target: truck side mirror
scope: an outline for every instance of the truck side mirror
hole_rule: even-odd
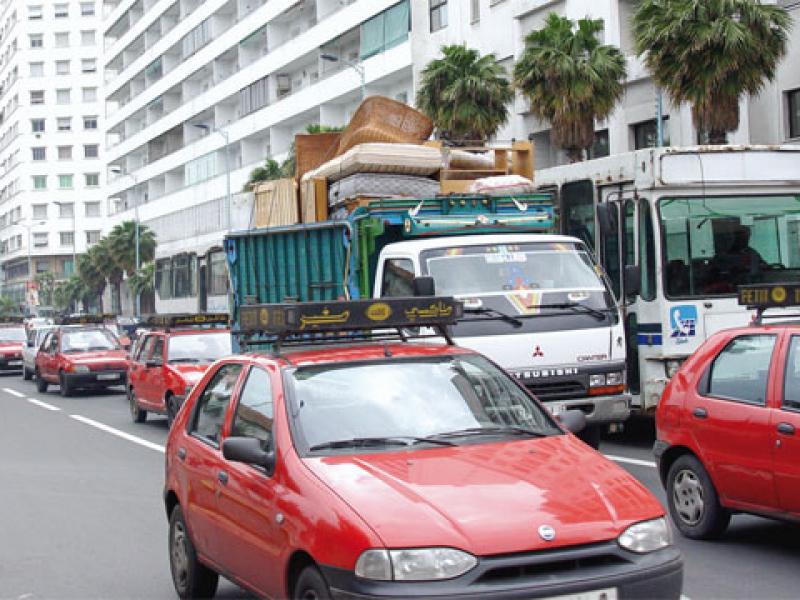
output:
[[[624,269],[624,283],[625,295],[629,297],[634,297],[639,296],[641,289],[641,268],[637,265],[626,265]]]
[[[413,279],[412,288],[413,286],[413,294],[415,297],[426,296],[435,296],[435,282],[432,276],[418,276]]]

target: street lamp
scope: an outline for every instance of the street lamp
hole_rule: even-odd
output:
[[[128,175],[132,179],[134,214],[135,256],[135,270],[138,274],[140,267],[140,223],[138,207],[139,203],[135,193],[138,180],[135,174],[132,173]],[[135,293],[135,317],[140,317],[140,292]],[[109,168],[110,172],[117,174],[122,174],[122,169],[118,166]]]
[[[208,134],[215,132],[220,134],[223,138],[225,143],[224,147],[224,151],[226,178],[226,208],[227,229],[232,229],[232,222],[231,213],[232,209],[231,202],[231,197],[230,174],[231,174],[229,158],[229,133],[223,129],[212,128],[205,124],[201,123],[192,124],[197,128],[203,130]]]
[[[365,69],[362,63],[358,62],[354,62],[347,60],[342,61],[340,58],[332,54],[327,53],[323,53],[319,56],[322,60],[330,62],[341,62],[350,68],[351,68],[357,72],[360,78],[361,94],[362,100],[366,98],[366,94]]]

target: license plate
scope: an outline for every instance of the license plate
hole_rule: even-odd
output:
[[[550,411],[553,416],[557,416],[567,410],[567,405],[564,403],[557,403],[559,402],[551,403],[547,404]]]
[[[616,588],[605,588],[607,589],[596,590],[571,594],[550,597],[546,600],[617,600],[618,597]]]
[[[22,365],[22,361],[20,360],[11,360],[6,363],[10,366],[20,366]]]
[[[103,374],[98,374],[97,376],[97,380],[117,380],[119,377],[119,375],[115,373],[107,373]]]

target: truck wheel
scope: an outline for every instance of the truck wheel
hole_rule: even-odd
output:
[[[33,375],[31,371],[25,367],[23,365],[23,370],[22,374],[23,380],[28,381],[32,379]]]
[[[60,393],[62,397],[67,397],[72,396],[73,390],[68,381],[64,373],[62,372],[59,377]]]
[[[595,450],[599,449],[602,429],[603,425],[593,424],[588,424],[585,428],[577,434],[580,439]]]
[[[45,380],[43,380],[38,370],[35,373],[35,378],[36,388],[38,392],[42,393],[46,393],[49,385]]]
[[[170,565],[174,588],[181,599],[212,598],[216,593],[219,575],[198,561],[197,555],[187,529],[180,506],[176,506],[170,515],[169,532],[169,547]]]
[[[296,583],[294,593],[294,600],[330,600],[331,596],[327,584],[318,569],[313,566],[307,566],[300,574]]]
[[[731,515],[719,502],[717,493],[707,472],[699,460],[693,455],[687,454],[678,458],[669,469],[666,488],[669,511],[673,521],[683,535],[692,539],[714,539],[723,534],[729,523]]]
[[[147,411],[139,408],[134,391],[130,388],[128,395],[130,412],[132,419],[135,423],[142,423],[146,421]]]

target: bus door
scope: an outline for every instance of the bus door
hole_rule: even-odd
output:
[[[203,313],[207,312],[208,302],[208,297],[207,274],[208,270],[207,261],[207,255],[197,257],[198,265],[197,272],[198,308],[198,312]]]

